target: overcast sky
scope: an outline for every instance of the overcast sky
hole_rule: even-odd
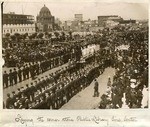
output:
[[[102,15],[118,15],[124,18],[125,19],[137,19],[139,20],[144,19],[148,19],[148,4],[134,3],[110,3],[92,2],[94,3],[88,2],[81,2],[77,1],[79,2],[41,2],[31,3],[13,2],[4,2],[3,8],[3,12],[6,13],[10,12],[14,12],[17,14],[22,14],[22,13],[30,15],[34,15],[34,17],[36,17],[40,10],[44,5],[45,3],[46,7],[48,7],[51,12],[52,15],[61,20],[73,20],[74,18],[74,14],[79,14],[77,13],[83,14],[83,19],[85,20],[90,18],[91,19],[96,19],[97,21],[97,16]]]

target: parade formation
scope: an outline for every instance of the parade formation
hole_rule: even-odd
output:
[[[11,38],[12,39],[5,38],[3,41],[3,58],[6,62],[3,66],[3,90],[10,89],[14,87],[18,88],[3,94],[7,97],[3,101],[4,108],[9,109],[60,109],[65,104],[69,102],[73,97],[86,88],[94,81],[93,96],[93,98],[98,97],[99,99],[99,104],[97,108],[102,109],[115,109],[122,108],[124,103],[130,108],[147,108],[149,103],[144,107],[142,105],[142,100],[144,96],[143,89],[148,89],[148,26],[137,24],[133,26],[129,24],[123,26],[119,24],[113,27],[106,26],[96,32],[94,32],[83,35],[78,34],[74,35],[73,32],[69,32],[63,31],[54,33],[55,38],[52,38],[52,32],[39,33],[31,34],[35,36],[31,38],[31,35],[26,34],[22,35],[16,35],[15,39]],[[101,97],[99,89],[103,85],[98,82],[97,78],[104,73],[105,69],[110,67],[115,69],[115,73],[113,77],[108,77],[107,90]],[[57,70],[52,72],[55,67]],[[125,102],[123,102],[123,98],[125,98]]]

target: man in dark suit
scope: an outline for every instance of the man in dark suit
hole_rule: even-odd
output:
[[[37,61],[35,65],[36,71],[36,75],[39,75],[39,71],[40,67]]]
[[[9,92],[7,95],[6,106],[7,110],[8,109],[13,105],[13,102],[12,97],[11,99]]]
[[[98,91],[99,85],[96,79],[93,81],[95,81],[94,86],[94,96],[92,97],[96,97],[97,96],[98,97],[99,96],[99,92]]]
[[[29,76],[30,68],[26,63],[25,71],[27,79],[29,79]]]
[[[15,91],[13,91],[12,93],[13,97],[12,95],[12,100],[13,106],[16,101],[17,94],[16,96]]]
[[[12,69],[10,69],[9,77],[10,85],[11,86],[13,86],[13,76]]]
[[[21,95],[22,93],[19,87],[18,90],[17,97],[20,98],[21,98]]]
[[[34,86],[32,82],[30,88],[30,93],[32,101],[34,100],[34,97],[36,90],[35,86]]]
[[[25,101],[27,96],[25,96],[24,92],[23,94],[22,92],[21,97],[19,100],[23,106],[25,103]]]
[[[23,80],[26,80],[26,70],[25,65],[22,70],[23,74]]]
[[[24,94],[26,95],[29,100],[30,100],[30,89],[28,84],[26,84],[26,88]]]
[[[6,88],[8,87],[8,80],[9,76],[6,71],[4,71],[3,78],[3,88],[7,87]]]
[[[34,75],[35,77],[34,72],[35,74],[34,69],[34,65],[32,64],[33,65],[29,64],[30,68],[30,74],[32,79],[34,79]]]
[[[15,70],[11,73],[13,73],[13,78],[15,86],[17,83],[17,72],[15,68],[13,69]]]
[[[46,107],[47,109],[51,109],[52,107],[51,108],[52,104],[52,99],[50,95],[52,94],[50,93],[45,93],[46,100],[45,98],[46,103]]]
[[[22,82],[22,72],[21,68],[18,68],[18,74],[19,82]]]
[[[38,90],[42,91],[41,85],[42,87],[41,83],[41,79],[40,78],[38,79],[37,88]]]

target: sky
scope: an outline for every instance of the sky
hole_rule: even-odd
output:
[[[74,14],[83,14],[83,19],[85,20],[89,19],[89,18],[93,20],[97,20],[97,16],[104,15],[118,15],[125,19],[134,19],[139,20],[148,19],[148,4],[144,3],[118,3],[120,2],[112,3],[92,2],[87,2],[89,1],[83,2],[84,1],[78,2],[80,1],[76,2],[63,1],[61,0],[61,2],[55,1],[57,2],[50,1],[52,2],[44,2],[44,0],[41,2],[28,2],[24,3],[20,2],[4,2],[3,9],[3,13],[14,12],[17,14],[22,14],[33,15],[35,18],[36,20],[36,17],[40,10],[44,5],[44,3],[46,7],[48,7],[51,12],[52,15],[56,17],[54,18],[58,18],[63,21],[68,20],[73,20],[74,18]]]

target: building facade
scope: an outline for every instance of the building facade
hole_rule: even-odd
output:
[[[38,14],[36,18],[37,22],[37,31],[40,32],[47,32],[55,30],[54,29],[55,21],[54,16],[52,16],[50,11],[44,4],[44,7],[42,7],[39,13],[39,16]]]
[[[75,14],[75,21],[79,21],[79,22],[83,21],[83,14]]]
[[[12,35],[16,33],[23,34],[28,33],[29,35],[36,32],[35,25],[36,24],[14,24],[16,25],[10,24],[7,24],[3,25],[3,35],[7,34],[5,33],[10,33],[10,35]]]
[[[16,14],[13,12],[6,14],[4,13],[2,16],[2,22],[3,26],[5,24],[14,24],[12,25],[19,24],[33,24],[34,22],[34,16],[30,15]]]
[[[136,22],[136,20],[130,20],[132,19],[128,20],[123,20],[119,22],[121,25],[130,24],[135,24]]]
[[[124,20],[122,18],[117,15],[109,15],[107,16],[98,16],[98,25],[101,27],[106,27],[107,25],[108,20],[109,21],[114,22],[118,22]]]
[[[34,16],[30,15],[16,14],[13,12],[12,13],[4,14],[2,16],[2,20],[3,28],[2,26],[3,38],[7,32],[8,33],[11,35],[15,34],[16,33],[23,34],[28,33],[29,35],[35,32],[36,32],[34,20]]]

